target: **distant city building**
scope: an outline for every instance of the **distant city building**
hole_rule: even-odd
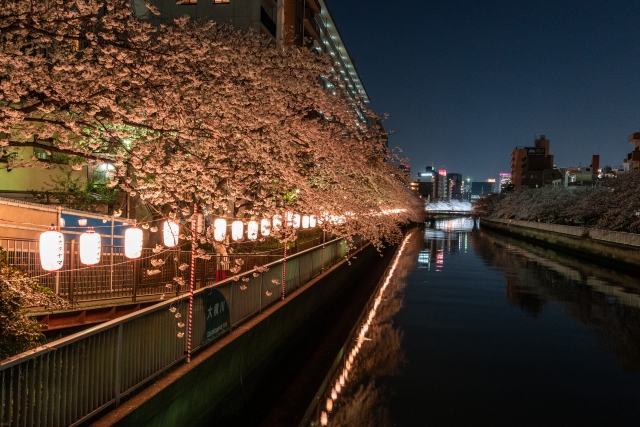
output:
[[[471,193],[470,197],[472,203],[478,200],[481,195],[493,193],[493,183],[485,182],[471,182]]]
[[[584,186],[595,186],[599,175],[599,155],[593,155],[591,165],[588,167],[576,167],[568,168],[560,171],[564,173],[564,181],[563,183],[565,187]]]
[[[448,188],[447,171],[441,168],[435,176],[435,185],[434,200],[444,200],[448,199]]]
[[[553,156],[549,154],[550,140],[546,139],[545,135],[541,135],[539,139],[534,139],[534,147],[517,147],[513,150],[511,159],[512,177],[513,184],[515,189],[526,187],[534,188],[543,187],[547,185],[552,185],[554,181],[562,178],[560,173],[555,167],[553,163]]]
[[[500,193],[507,192],[513,190],[512,178],[512,174],[508,172],[502,172],[498,175],[500,176],[500,180],[499,185],[500,183],[499,191]]]
[[[496,188],[495,185],[496,181],[495,178],[487,178],[486,182],[491,184],[491,192],[494,193],[496,192]]]
[[[408,179],[410,179],[411,174],[409,165],[400,164],[399,166],[398,164],[398,169],[399,169],[402,175]]]
[[[623,167],[624,171],[636,170],[640,169],[640,133],[634,133],[628,137],[628,142],[634,143],[634,150],[628,154],[626,159],[624,159]]]
[[[447,173],[448,200],[462,200],[462,191],[463,181],[462,174],[458,173]]]
[[[418,173],[418,191],[422,197],[430,201],[434,200],[434,194],[435,172],[433,167],[428,166],[425,168],[425,172]]]

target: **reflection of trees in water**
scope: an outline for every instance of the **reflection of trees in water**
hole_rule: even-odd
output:
[[[391,425],[388,409],[389,390],[381,386],[384,379],[396,374],[405,360],[405,355],[401,345],[403,335],[402,331],[393,325],[393,318],[403,306],[403,291],[406,285],[406,276],[414,269],[418,255],[423,246],[422,238],[419,232],[414,232],[408,241],[391,280],[383,295],[382,301],[376,310],[376,314],[367,334],[369,341],[365,341],[354,362],[354,366],[330,416],[330,425],[345,426],[357,426],[386,427]],[[348,346],[347,356],[353,346]]]
[[[472,234],[470,240],[474,251],[488,264],[500,268],[507,278],[507,298],[510,304],[517,305],[529,313],[540,314],[545,301],[552,300],[562,303],[567,313],[597,332],[603,346],[609,351],[617,356],[623,369],[640,373],[640,308],[622,304],[613,296],[595,289],[588,282],[605,283],[609,286],[620,286],[617,282],[605,279],[612,277],[625,277],[624,285],[637,288],[639,280],[627,276],[611,273],[608,269],[585,263],[554,253],[553,260],[549,260],[550,252],[524,242],[482,231]]]

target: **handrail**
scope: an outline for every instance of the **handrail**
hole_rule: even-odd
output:
[[[150,313],[164,309],[170,306],[177,301],[190,298],[188,294],[183,294],[161,302],[129,314],[106,322],[60,339],[14,356],[0,361],[0,369],[7,368],[19,363],[25,358],[33,358],[52,350],[56,350],[56,346],[68,345],[81,340],[85,338],[99,333],[114,326],[122,323],[126,323],[137,318],[145,316]],[[194,291],[195,296],[211,288],[220,287],[231,282],[236,282],[232,279],[237,276],[241,277],[253,274],[258,269],[254,269],[243,273],[238,274]],[[291,260],[318,249],[318,247],[314,247],[292,255],[286,259]],[[274,266],[283,263],[282,259],[263,265],[261,268]],[[325,246],[345,239],[338,238],[327,242],[326,241]]]

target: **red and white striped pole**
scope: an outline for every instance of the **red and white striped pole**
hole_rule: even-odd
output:
[[[191,258],[190,275],[190,285],[189,308],[187,328],[187,362],[189,363],[191,360],[192,329],[193,305],[195,270],[195,252],[197,228],[197,204],[194,204],[194,207],[192,219]]]

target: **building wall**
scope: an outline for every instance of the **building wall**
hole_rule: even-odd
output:
[[[72,170],[71,176],[73,179],[80,178],[86,178],[88,173],[87,167],[83,167],[82,170],[74,171],[68,166],[56,164],[43,160],[35,163],[33,167],[22,167],[9,170],[6,163],[0,167],[0,196],[13,198],[30,199],[30,191],[45,191],[51,189],[52,179],[61,179],[66,177],[66,171]],[[19,149],[18,159],[27,160],[31,160],[34,156],[34,147],[26,147]]]

